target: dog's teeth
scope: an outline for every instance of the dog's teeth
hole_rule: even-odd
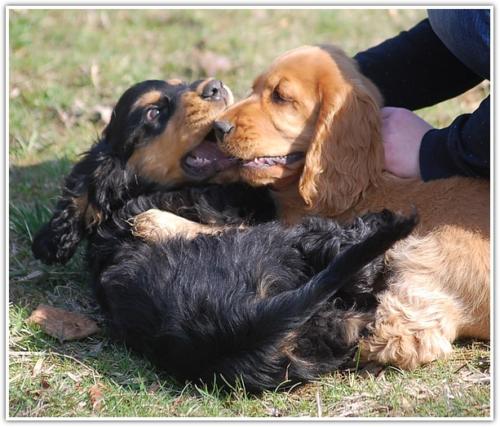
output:
[[[274,157],[261,157],[255,158],[252,160],[245,163],[246,166],[255,167],[264,167],[273,166],[277,164],[281,164],[285,162],[286,160],[286,156],[278,156]]]
[[[195,156],[190,156],[186,158],[186,163],[192,166],[197,166],[197,167],[205,165],[208,163],[210,163],[210,160],[206,158],[194,157]]]
[[[276,165],[286,165],[300,159],[301,155],[296,153],[294,154],[280,156],[266,157],[258,157],[251,160],[248,160],[243,163],[243,166],[263,168]]]
[[[189,156],[188,158],[187,156],[186,163],[193,166],[195,166],[197,163],[197,158],[193,157],[194,156]]]

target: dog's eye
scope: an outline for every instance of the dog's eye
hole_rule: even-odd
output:
[[[273,102],[279,104],[281,104],[291,102],[291,100],[281,94],[277,88],[275,88],[272,93],[271,96],[272,103]]]
[[[146,119],[150,122],[154,121],[160,113],[160,112],[159,108],[155,107],[152,107],[148,109],[146,113]]]

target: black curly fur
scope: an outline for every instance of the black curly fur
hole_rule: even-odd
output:
[[[106,226],[92,239],[88,252],[90,265],[94,271],[93,286],[110,322],[110,330],[115,337],[150,359],[167,373],[181,380],[228,383],[233,385],[240,377],[248,391],[255,392],[307,381],[345,365],[351,359],[356,343],[346,341],[346,318],[353,313],[368,312],[375,308],[374,289],[385,270],[382,255],[394,242],[408,235],[415,225],[415,217],[402,217],[386,211],[379,214],[370,214],[346,227],[327,219],[309,218],[296,226],[287,228],[275,221],[251,227],[245,230],[231,229],[219,235],[201,235],[194,239],[175,238],[152,244],[131,237],[125,227],[118,229],[119,217]]]
[[[125,92],[114,109],[111,120],[99,139],[75,166],[65,180],[62,192],[50,221],[39,230],[32,243],[32,250],[35,257],[47,264],[59,263],[64,264],[72,257],[80,242],[85,236],[95,231],[96,223],[86,223],[85,216],[87,209],[92,209],[99,213],[101,221],[105,221],[114,209],[118,209],[125,201],[156,188],[156,183],[148,182],[128,169],[125,164],[134,141],[125,134],[128,115],[126,107],[130,108],[132,101],[145,92],[160,87],[167,92],[173,92],[174,88],[166,87],[164,82],[156,81],[147,81],[134,86]],[[87,199],[83,206],[78,202],[83,196]]]
[[[347,227],[322,218],[308,218],[298,225],[288,228],[272,220],[275,215],[274,205],[266,189],[249,187],[243,184],[212,185],[174,189],[150,182],[126,169],[126,161],[136,144],[147,143],[128,113],[128,108],[144,91],[162,84],[155,81],[136,85],[122,96],[115,109],[114,117],[101,138],[72,170],[51,220],[38,233],[32,245],[36,257],[47,263],[68,261],[83,238],[88,237],[87,259],[94,291],[108,318],[111,333],[132,348],[147,356],[166,372],[182,380],[235,382],[241,377],[247,389],[255,392],[308,380],[347,364],[356,345],[346,339],[346,321],[351,315],[373,311],[376,304],[375,294],[379,289],[384,269],[382,254],[396,241],[406,236],[416,224],[415,215],[405,218],[386,211],[365,216]],[[216,235],[201,235],[191,240],[178,237],[152,244],[132,237],[129,218],[152,208],[162,209],[201,223],[223,225],[249,224],[245,230],[233,228]],[[86,209],[92,209],[100,214],[100,221],[90,224],[86,219]],[[84,210],[74,202],[83,196],[88,199]]]
[[[168,125],[168,121],[181,101],[179,95],[197,87],[200,81],[191,84],[171,85],[163,81],[149,80],[134,85],[123,94],[114,108],[111,120],[99,139],[74,167],[65,180],[63,189],[51,219],[36,234],[32,244],[32,252],[36,258],[47,264],[59,263],[64,264],[71,258],[82,240],[95,232],[99,224],[109,219],[112,213],[123,206],[127,201],[159,191],[172,190],[172,184],[152,182],[128,168],[127,162],[136,147],[145,145]],[[230,204],[231,208],[225,207],[220,204],[213,206],[212,213],[217,212],[218,223],[223,223],[224,219],[238,214],[238,208],[246,216],[245,208],[262,203],[263,208],[268,208],[271,202],[266,189],[250,189],[248,185],[234,184],[227,187],[229,194],[223,201]],[[152,127],[145,124],[142,115],[131,107],[141,96],[150,91],[160,91],[172,101],[157,127]],[[183,195],[189,200],[178,200],[186,206],[193,206],[189,190]],[[99,217],[96,221],[88,221],[87,215],[90,211]],[[273,207],[267,216],[274,215]],[[191,194],[196,198],[196,189]],[[189,217],[187,210],[183,215]],[[216,199],[211,200],[216,203]]]

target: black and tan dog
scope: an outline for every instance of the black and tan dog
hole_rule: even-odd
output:
[[[343,366],[351,360],[365,321],[375,306],[375,294],[385,272],[383,253],[396,241],[408,235],[415,225],[415,217],[403,218],[387,211],[366,216],[342,227],[330,220],[310,217],[289,229],[270,219],[274,213],[274,206],[265,190],[235,185],[174,188],[213,175],[217,170],[200,168],[207,157],[219,155],[206,137],[215,112],[223,108],[230,98],[222,84],[211,81],[190,85],[148,81],[130,88],[118,102],[111,121],[100,140],[74,168],[68,178],[53,218],[36,236],[33,245],[34,255],[46,262],[65,262],[85,235],[90,239],[87,254],[94,291],[107,316],[112,335],[151,359],[166,372],[179,379],[210,382],[214,379],[231,384],[241,378],[248,391],[258,391],[309,380]],[[155,234],[147,234],[150,213],[136,216],[134,230],[130,226],[130,218],[151,208],[160,211],[164,227]],[[197,144],[196,156],[186,155]],[[199,172],[193,175],[193,163]]]
[[[187,154],[195,147],[207,147],[200,151],[200,156],[206,156],[213,161],[218,152],[215,144],[204,140],[209,132],[214,119],[225,107],[233,102],[232,92],[218,80],[206,79],[189,85],[179,80],[162,81],[156,80],[144,81],[129,88],[122,96],[113,111],[111,120],[99,139],[75,166],[67,178],[53,216],[49,222],[38,234],[33,245],[33,251],[36,257],[47,263],[64,263],[71,257],[84,236],[95,231],[97,225],[109,218],[111,213],[121,207],[126,201],[159,189],[171,189],[187,183],[199,181],[211,176],[231,160],[222,161],[221,166],[215,167],[203,157],[195,158]]]

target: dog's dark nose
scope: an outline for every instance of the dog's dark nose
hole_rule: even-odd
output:
[[[222,141],[225,135],[229,134],[234,128],[234,125],[229,122],[225,121],[215,121],[213,124],[213,128],[217,139],[218,141]]]
[[[203,89],[201,94],[202,98],[216,101],[220,100],[222,96],[223,86],[222,82],[219,80],[211,80],[211,81],[207,83]]]

